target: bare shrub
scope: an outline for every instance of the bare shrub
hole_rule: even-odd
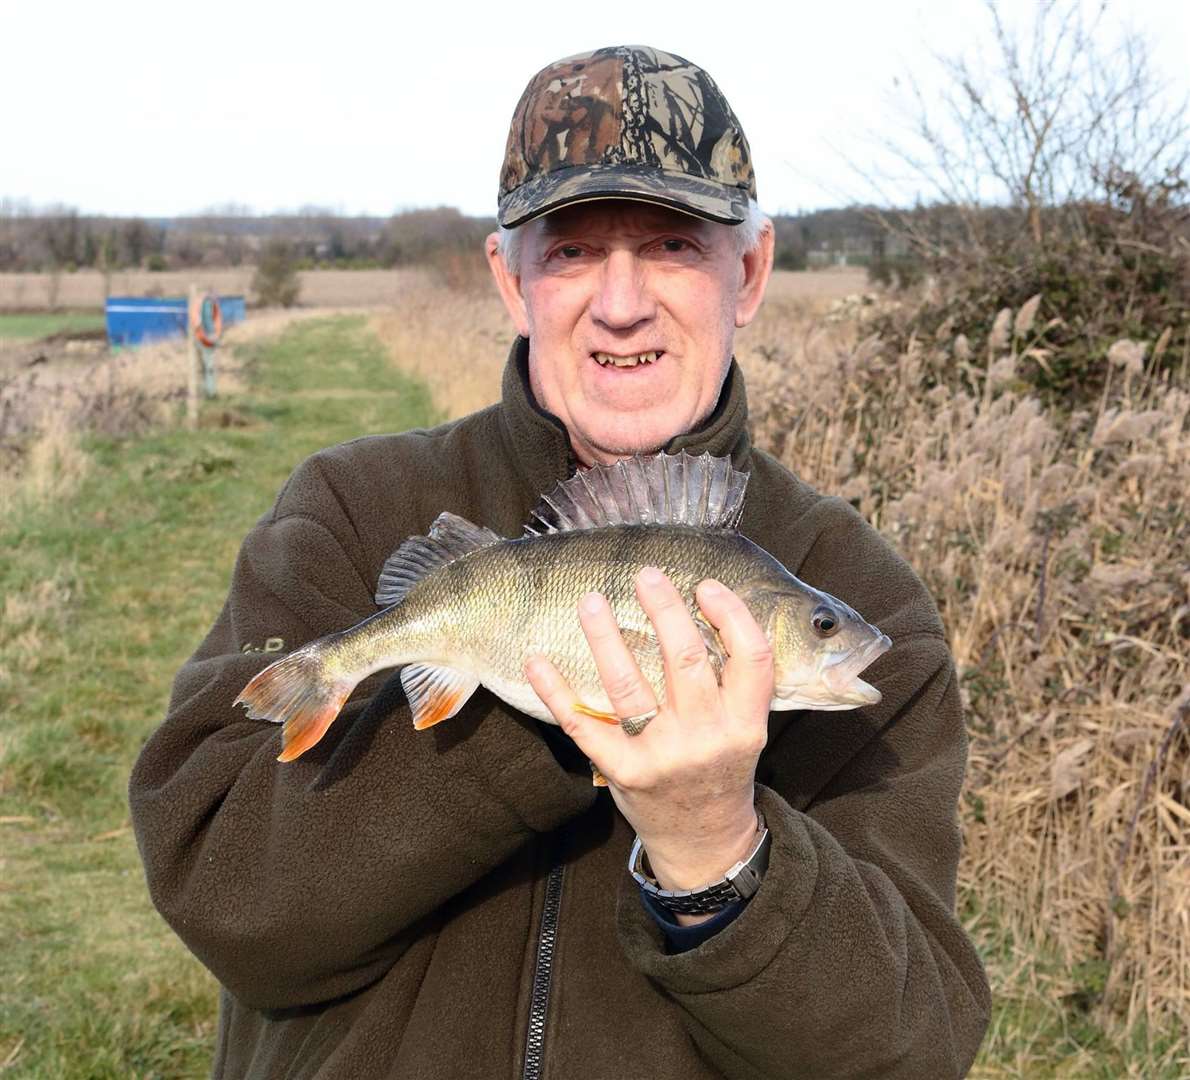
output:
[[[1190,348],[1190,206],[1187,199],[1190,133],[1186,102],[1160,77],[1148,42],[1137,32],[1123,31],[1113,46],[1103,4],[1091,6],[1070,0],[1028,7],[1025,25],[1011,26],[992,0],[984,8],[991,35],[972,56],[937,56],[944,79],[943,91],[926,97],[909,78],[914,94],[908,128],[884,141],[929,194],[927,205],[879,215],[933,281],[909,319],[887,321],[883,335],[903,347],[913,335],[962,332],[976,347],[976,364],[987,365],[999,349],[985,316],[1041,296],[1035,351],[1023,358],[1017,373],[1050,399],[1078,403],[1099,395],[1106,369],[1102,362],[1107,347],[1119,338],[1166,342],[1153,356],[1156,369],[1176,370]],[[959,374],[944,356],[931,377],[951,380]]]
[[[284,239],[274,239],[268,243],[261,257],[251,285],[257,304],[265,306],[293,307],[298,301],[302,287],[298,277],[299,262],[292,245]]]

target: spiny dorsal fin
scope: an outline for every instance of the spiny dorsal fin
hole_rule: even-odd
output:
[[[561,483],[549,494],[544,496],[531,515],[537,520],[526,526],[526,536],[625,524],[683,524],[707,528],[736,529],[741,516],[748,475],[733,468],[729,458],[712,457],[708,452],[698,456],[682,451],[676,455],[635,456],[609,465],[597,465]]]
[[[448,512],[443,512],[435,519],[428,536],[409,537],[385,562],[380,575],[375,596],[377,605],[383,608],[391,606],[402,600],[411,588],[431,571],[477,549],[499,542],[502,538],[488,528],[477,526],[463,518]]]

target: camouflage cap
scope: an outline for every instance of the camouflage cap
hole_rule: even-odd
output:
[[[640,45],[603,48],[552,63],[530,80],[514,113],[500,178],[498,221],[509,229],[568,204],[600,198],[628,198],[669,206],[720,223],[737,224],[746,218],[749,197],[756,199],[756,188],[747,139],[725,98],[706,71],[678,56]]]

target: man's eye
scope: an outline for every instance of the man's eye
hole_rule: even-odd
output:
[[[564,245],[557,250],[556,254],[566,259],[572,259],[580,257],[583,252],[582,248],[578,245]]]
[[[666,252],[675,253],[686,251],[689,247],[688,242],[682,239],[676,238],[667,238],[661,242],[661,246]]]

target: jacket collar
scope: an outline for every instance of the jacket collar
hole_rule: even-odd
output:
[[[503,377],[500,417],[508,459],[515,464],[532,502],[575,472],[578,465],[563,423],[536,403],[530,387],[528,372],[528,340],[519,336],[511,348]],[[664,448],[667,453],[675,454],[682,450],[696,454],[708,452],[715,456],[730,456],[736,469],[749,469],[751,446],[747,426],[747,403],[743,375],[733,357],[717,406],[705,422],[696,430],[676,436]]]

